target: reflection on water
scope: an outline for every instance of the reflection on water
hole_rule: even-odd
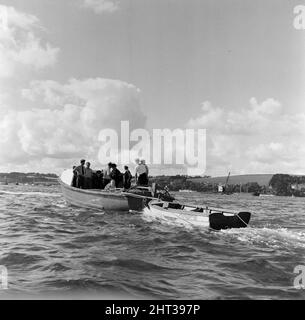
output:
[[[178,193],[177,197],[189,203],[204,204],[236,210],[248,210],[254,213],[248,229],[235,229],[216,232],[195,228],[184,228],[146,221],[140,214],[118,213],[108,213],[70,207],[66,205],[58,187],[24,186],[0,186],[0,264],[7,267],[9,275],[9,289],[0,293],[1,298],[29,296],[33,298],[43,297],[134,298],[159,298],[226,299],[252,298],[305,299],[304,291],[294,289],[293,282],[295,275],[293,271],[296,265],[305,264],[305,229],[304,198],[258,197],[242,194],[228,196],[224,195],[192,193]]]

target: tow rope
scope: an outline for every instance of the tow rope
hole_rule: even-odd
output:
[[[236,215],[245,225],[246,226],[248,227],[248,225],[239,215],[239,213],[236,214]]]

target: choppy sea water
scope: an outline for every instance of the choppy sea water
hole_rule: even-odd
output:
[[[212,206],[252,211],[253,215],[249,228],[228,230],[217,232],[193,228],[186,228],[163,224],[145,219],[141,214],[117,213],[108,213],[66,206],[59,187],[29,186],[0,186],[0,264],[8,269],[8,290],[0,290],[0,298],[68,298],[79,297],[83,298],[170,299],[305,299],[305,290],[298,290],[293,287],[295,265],[305,265],[305,198],[267,197],[255,197],[251,195],[224,195],[195,193],[177,193],[177,198],[189,203],[206,204]]]

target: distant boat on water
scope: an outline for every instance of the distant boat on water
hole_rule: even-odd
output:
[[[232,195],[233,193],[232,191],[228,190],[228,183],[230,176],[230,172],[229,172],[227,177],[226,180],[225,185],[218,185],[218,193],[220,193],[224,195]]]
[[[179,192],[188,193],[194,192],[192,191],[194,190],[185,189],[180,189]]]

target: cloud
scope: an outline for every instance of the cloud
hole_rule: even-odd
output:
[[[299,173],[304,172],[304,166],[305,150],[304,144],[305,136],[305,113],[293,114],[278,101],[272,98],[259,103],[256,98],[251,98],[248,105],[241,109],[234,109],[222,107],[215,107],[209,102],[203,102],[200,114],[196,117],[189,120],[187,126],[193,128],[203,128],[207,129],[207,158],[208,172],[215,174],[225,174],[229,171],[237,173],[272,173],[276,172]]]
[[[37,17],[18,11],[12,7],[0,6],[0,12],[7,14],[7,22],[3,24],[4,28],[0,28],[0,128],[1,132],[0,141],[0,169],[4,171],[10,170],[51,171],[59,172],[64,168],[74,163],[81,157],[88,157],[93,163],[98,163],[97,158],[101,142],[97,141],[100,129],[111,128],[119,132],[121,120],[129,120],[131,130],[145,126],[146,118],[141,109],[139,101],[140,90],[133,85],[122,81],[98,78],[81,80],[77,79],[71,79],[63,84],[53,80],[37,81],[32,81],[28,84],[21,84],[29,78],[33,79],[34,72],[55,64],[58,56],[59,49],[40,39],[39,32],[44,31]],[[88,5],[95,5],[97,12],[116,10],[117,3],[108,1],[100,2],[89,2]]]
[[[15,8],[6,6],[0,5],[0,11],[2,15],[6,17],[3,21],[0,31],[0,78],[12,77],[13,75],[22,70],[22,68],[29,68],[39,70],[55,64],[59,52],[59,48],[52,47],[49,43],[45,43],[37,35],[37,33],[44,29],[40,25],[38,18],[29,14],[17,11]]]
[[[108,13],[112,13],[118,10],[119,8],[119,1],[117,0],[83,0],[83,5],[84,7],[92,9],[96,14]]]
[[[0,129],[2,133],[0,140],[0,162],[22,167],[27,163],[34,166],[43,160],[51,166],[46,171],[54,171],[58,172],[68,163],[70,165],[81,157],[88,157],[93,163],[97,163],[98,152],[101,144],[98,140],[98,135],[101,129],[110,128],[119,130],[121,120],[129,120],[131,129],[145,126],[146,119],[140,107],[139,100],[140,91],[134,86],[122,81],[97,78],[84,80],[72,79],[64,85],[54,81],[33,81],[29,88],[23,91],[24,99],[28,99],[30,104],[40,106],[24,110],[19,110],[11,107],[0,105]]]

